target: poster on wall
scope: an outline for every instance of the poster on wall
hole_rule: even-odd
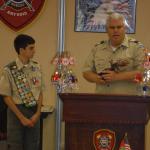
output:
[[[136,7],[136,0],[76,0],[75,15],[75,31],[88,32],[106,32],[105,26],[106,24],[106,19],[109,14],[113,12],[117,12],[122,14],[123,15],[124,15],[127,27],[127,33],[135,33],[135,29]]]
[[[3,23],[12,29],[12,30],[17,31],[23,28],[33,21],[37,16],[41,10],[45,2],[45,0],[0,0],[0,18]]]

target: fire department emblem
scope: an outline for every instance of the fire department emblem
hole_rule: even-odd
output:
[[[0,16],[2,21],[9,27],[15,31],[17,31],[21,29],[33,21],[37,15],[38,15],[42,8],[44,4],[45,0],[0,0]]]
[[[94,131],[93,138],[93,143],[95,147],[95,150],[113,150],[115,145],[116,140],[115,136],[115,132],[111,131],[107,129],[102,129],[100,130],[99,130],[95,132]]]

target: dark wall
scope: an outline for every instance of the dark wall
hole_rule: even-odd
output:
[[[0,141],[3,140],[5,140],[7,136],[7,108],[3,100],[3,98],[0,94]]]

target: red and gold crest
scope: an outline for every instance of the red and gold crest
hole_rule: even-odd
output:
[[[33,21],[34,19],[39,13],[44,4],[45,0],[0,0],[0,16],[2,21],[9,27],[15,31],[17,31],[21,29]]]
[[[95,147],[95,150],[113,150],[115,145],[116,140],[115,136],[115,132],[112,131],[107,129],[100,129],[102,130],[95,131],[93,137],[93,143]]]

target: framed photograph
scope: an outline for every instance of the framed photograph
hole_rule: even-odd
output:
[[[127,33],[135,33],[136,17],[136,0],[76,0],[75,3],[76,3],[75,12],[75,31],[84,32],[106,32],[105,26],[107,17],[110,13],[115,12],[121,13],[125,17],[126,21],[127,29]]]

